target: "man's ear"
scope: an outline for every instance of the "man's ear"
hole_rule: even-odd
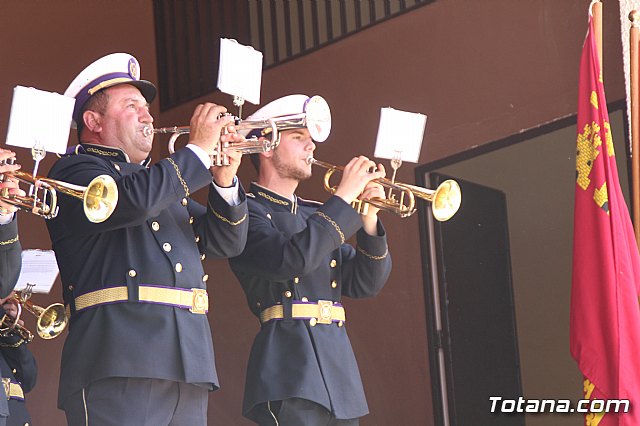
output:
[[[89,130],[94,133],[101,132],[100,116],[97,112],[89,110],[84,112],[82,117],[85,124],[85,128]]]
[[[259,154],[263,156],[266,158],[270,158],[273,156],[273,152],[277,147],[261,153]],[[265,140],[268,138],[262,137],[259,138],[260,141]]]

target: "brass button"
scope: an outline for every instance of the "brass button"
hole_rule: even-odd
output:
[[[307,297],[303,297],[302,296],[301,301],[306,302],[308,302],[308,298]]]
[[[118,164],[114,164],[114,168],[119,171],[121,170],[120,166]]]
[[[338,327],[342,327],[344,325],[342,320],[338,321]]]
[[[293,280],[295,284],[298,284],[299,282],[299,277],[294,277],[294,280]]]
[[[194,223],[194,217],[190,217],[189,219],[189,223],[192,224]]]
[[[335,280],[334,279],[331,283],[331,287],[334,288],[338,287],[337,286],[337,281]]]
[[[128,271],[128,275],[131,277],[135,277],[137,274],[137,272],[133,269],[132,269]]]
[[[186,206],[188,203],[188,199],[186,198],[184,198],[181,200],[181,204],[184,206]]]
[[[201,254],[201,260],[203,260],[204,261],[206,257],[206,254],[202,253],[204,254]]]
[[[172,249],[172,247],[170,243],[164,243],[163,246],[163,250],[166,252],[170,252]]]
[[[200,240],[200,237],[199,236],[195,236],[195,241],[197,244]]]
[[[316,318],[311,318],[309,321],[309,322],[312,327],[316,325],[317,321]]]
[[[202,278],[203,283],[204,282],[208,282],[207,281],[209,277],[208,274],[204,274]]]
[[[12,373],[15,374],[17,373],[17,371],[14,367],[14,369],[12,369]]]
[[[179,261],[177,264],[176,262],[175,268],[176,272],[181,272],[183,269],[183,267],[181,263]]]
[[[69,291],[73,291],[73,287],[74,289],[73,285],[69,285],[68,288]]]
[[[284,295],[287,298],[291,298],[292,296],[292,295],[291,291],[286,291],[285,290]]]
[[[256,301],[256,305],[259,309],[261,305],[260,301],[259,300],[257,303]]]
[[[330,263],[330,267],[333,268],[335,268],[337,264],[337,261],[334,259],[332,259]]]
[[[151,226],[154,231],[158,231],[160,228],[160,226],[158,222],[157,221],[153,221],[155,222],[152,222]]]
[[[268,212],[266,215],[268,219],[271,219],[272,218],[270,214]]]

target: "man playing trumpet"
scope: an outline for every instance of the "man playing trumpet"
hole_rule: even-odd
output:
[[[9,425],[24,425],[30,423],[30,417],[24,401],[24,394],[32,389],[35,384],[37,373],[35,360],[22,337],[17,333],[8,330],[0,335],[0,373],[3,385],[0,389],[0,426]],[[17,282],[21,268],[21,246],[19,241],[16,215],[17,207],[3,201],[2,196],[9,194],[24,196],[24,192],[18,188],[18,182],[3,175],[20,169],[20,164],[9,164],[9,160],[16,158],[14,152],[0,148],[0,174],[3,178],[0,182],[0,190],[2,194],[0,200],[0,317],[7,315],[15,319],[17,312],[16,304],[6,302],[12,297],[12,292]]]
[[[359,298],[377,295],[387,280],[391,267],[384,228],[377,217],[378,209],[371,205],[362,217],[349,204],[356,199],[385,198],[384,191],[374,180],[385,176],[384,168],[363,156],[354,158],[345,167],[342,178],[333,195],[324,204],[301,199],[295,194],[299,183],[312,175],[309,159],[317,146],[305,127],[280,131],[280,143],[274,150],[251,156],[259,174],[249,193],[249,232],[246,248],[240,256],[230,259],[230,266],[243,287],[251,312],[262,321],[250,355],[246,378],[243,414],[260,425],[356,425],[368,409],[357,365],[346,330],[347,319],[341,301],[343,296]],[[304,112],[308,97],[303,95],[290,95],[273,101],[248,118],[254,120]],[[355,234],[357,238],[357,248],[344,242]]]
[[[61,201],[59,215],[47,223],[60,271],[64,301],[71,313],[69,329],[62,355],[58,405],[65,412],[69,425],[132,426],[185,425],[206,426],[208,392],[218,388],[211,333],[206,315],[209,304],[206,289],[208,277],[201,266],[205,256],[226,257],[240,254],[246,241],[247,211],[244,193],[235,175],[240,162],[240,153],[229,152],[230,166],[212,168],[210,159],[220,140],[233,141],[238,134],[220,135],[232,119],[224,116],[225,107],[209,103],[198,105],[191,119],[189,144],[168,157],[150,165],[153,134],[144,131],[154,122],[148,108],[156,94],[156,86],[139,78],[139,64],[132,55],[115,53],[94,61],[74,79],[65,94],[76,98],[74,120],[77,124],[80,144],[71,154],[63,157],[51,168],[50,177],[84,187],[98,175],[107,174],[115,179],[118,191],[118,203],[112,215],[100,224],[87,221],[80,201],[67,197]],[[191,193],[203,187],[209,187],[207,208],[189,199]]]

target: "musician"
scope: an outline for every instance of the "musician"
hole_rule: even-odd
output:
[[[12,331],[0,336],[0,372],[2,379],[3,391],[5,395],[0,403],[3,407],[5,400],[8,404],[8,417],[0,418],[0,425],[15,426],[27,426],[32,422],[25,403],[25,394],[35,386],[37,375],[37,365],[33,355],[27,346],[28,341],[18,333]],[[7,297],[0,299],[0,319],[6,315],[14,320],[17,315],[17,305],[6,301],[14,296],[12,292]],[[22,319],[18,323],[22,326]]]
[[[0,373],[4,387],[0,387],[0,425],[25,425],[30,423],[30,417],[24,401],[24,394],[32,389],[35,384],[37,373],[37,369],[34,357],[27,347],[26,342],[17,333],[11,332],[4,336],[0,336]],[[16,207],[0,199],[0,319],[6,314],[15,319],[17,310],[15,305],[5,303],[9,297],[18,279],[21,267],[21,246],[19,242],[16,215]],[[0,191],[6,191],[10,194],[25,195],[19,188],[16,181],[7,177],[3,174],[20,169],[20,164],[7,164],[7,160],[15,158],[15,152],[0,148],[0,174],[4,176],[0,184]]]
[[[342,296],[359,298],[373,296],[381,290],[390,272],[391,264],[384,228],[377,217],[378,209],[371,206],[366,215],[360,216],[349,204],[357,198],[386,197],[380,185],[372,181],[385,175],[384,168],[363,156],[352,159],[345,168],[342,179],[333,195],[324,204],[302,199],[296,193],[298,184],[311,176],[311,168],[306,159],[314,153],[316,146],[307,129],[281,130],[281,142],[275,150],[251,156],[259,174],[249,193],[249,232],[246,248],[240,256],[230,259],[230,264],[246,295],[250,310],[262,321],[250,355],[246,377],[243,414],[260,425],[356,425],[368,409],[356,361],[346,330],[348,321],[341,304]],[[290,95],[273,101],[248,118],[260,119],[303,112],[308,96]],[[344,242],[355,234],[357,241],[356,248]]]
[[[88,221],[79,200],[61,196],[59,215],[47,224],[61,274],[64,301],[71,313],[69,331],[62,353],[58,404],[65,412],[69,425],[206,425],[208,392],[218,388],[211,334],[206,314],[208,308],[207,279],[202,263],[206,256],[225,257],[239,254],[244,247],[248,225],[245,195],[235,175],[240,162],[240,154],[229,152],[231,166],[211,168],[211,158],[225,127],[232,119],[224,116],[225,108],[211,103],[199,104],[192,115],[189,145],[166,158],[150,165],[153,135],[142,130],[154,122],[148,108],[156,94],[155,85],[140,79],[138,61],[130,54],[116,53],[98,59],[79,74],[70,85],[65,94],[76,98],[74,120],[78,127],[80,145],[53,166],[50,173],[51,178],[85,186],[98,175],[105,174],[115,178],[119,197],[114,213],[102,223]],[[203,186],[209,188],[206,208],[188,197]],[[233,133],[221,137],[225,141],[236,141],[240,136]]]

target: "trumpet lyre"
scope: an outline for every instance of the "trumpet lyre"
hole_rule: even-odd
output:
[[[389,195],[386,199],[376,198],[365,200],[355,200],[352,205],[361,213],[365,212],[368,204],[383,210],[392,212],[402,217],[407,217],[415,213],[415,197],[423,199],[432,203],[432,213],[434,218],[439,221],[446,221],[455,215],[461,204],[461,192],[458,183],[454,180],[445,180],[435,190],[398,182],[384,178],[372,180],[389,190]],[[307,158],[307,164],[313,164],[327,169],[324,176],[324,189],[331,193],[335,192],[336,187],[331,185],[330,180],[332,175],[337,171],[341,171],[345,168],[317,160],[311,156]]]
[[[56,217],[58,212],[58,192],[82,200],[85,214],[88,220],[95,223],[103,222],[110,217],[116,206],[118,198],[118,190],[114,179],[108,175],[101,175],[95,178],[85,187],[43,177],[37,177],[25,172],[18,170],[5,173],[4,177],[14,178],[20,182],[31,184],[34,188],[32,195],[22,196],[9,193],[7,188],[3,188],[0,192],[0,200],[24,210],[48,219]],[[38,196],[40,190],[42,195]]]

